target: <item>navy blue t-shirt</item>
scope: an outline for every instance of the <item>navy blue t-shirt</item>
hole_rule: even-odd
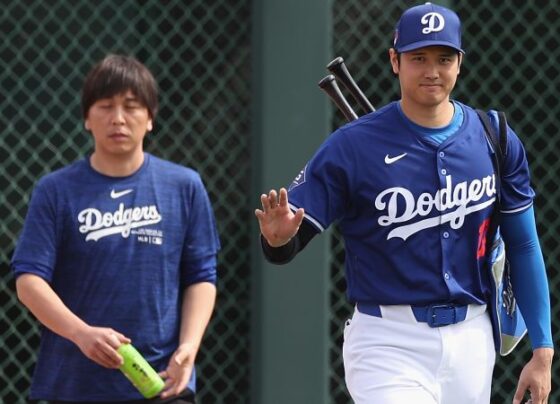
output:
[[[146,153],[144,163],[138,171],[127,177],[108,177],[93,170],[87,158],[47,175],[39,181],[33,193],[25,223],[12,260],[14,274],[32,273],[46,280],[71,311],[90,325],[113,328],[131,339],[133,344],[157,371],[165,369],[172,354],[178,345],[182,292],[187,286],[197,282],[216,282],[216,255],[220,246],[213,213],[207,193],[198,172],[160,159]],[[44,328],[42,332],[41,344],[31,389],[31,399],[80,400],[132,400],[143,398],[119,370],[107,369],[91,361],[73,343]],[[195,371],[188,386],[195,391]]]

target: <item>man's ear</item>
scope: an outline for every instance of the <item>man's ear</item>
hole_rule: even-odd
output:
[[[396,52],[394,48],[390,48],[389,51],[389,56],[392,68],[394,74],[398,75],[399,73],[399,67],[400,69],[399,62],[398,53]]]
[[[88,119],[87,118],[84,122],[84,126],[87,131],[90,131],[90,127]]]

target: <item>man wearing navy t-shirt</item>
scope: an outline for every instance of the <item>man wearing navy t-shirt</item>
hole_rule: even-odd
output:
[[[121,344],[131,342],[166,382],[162,393],[154,402],[177,403],[194,403],[195,385],[194,363],[200,343],[214,307],[216,292],[216,256],[220,246],[210,201],[199,174],[193,170],[162,160],[143,151],[143,138],[152,130],[158,107],[156,82],[148,69],[132,56],[109,55],[92,68],[85,80],[82,95],[82,108],[85,127],[94,139],[94,152],[87,157],[42,178],[34,189],[25,223],[12,260],[19,298],[44,326],[30,397],[55,403],[84,402],[142,402],[143,397],[118,369],[124,361],[117,350]]]

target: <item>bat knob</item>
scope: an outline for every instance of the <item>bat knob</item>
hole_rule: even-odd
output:
[[[318,86],[321,88],[323,88],[329,85],[329,83],[330,83],[336,80],[334,75],[331,74],[326,76],[318,82]]]
[[[336,66],[344,63],[344,60],[341,56],[337,57],[333,60],[326,66],[329,71],[333,66]]]

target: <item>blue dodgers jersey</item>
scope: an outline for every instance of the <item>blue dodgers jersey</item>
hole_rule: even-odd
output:
[[[427,304],[452,301],[459,303],[485,303],[490,292],[485,259],[486,233],[496,196],[496,185],[489,147],[482,125],[474,110],[460,103],[454,103],[464,111],[463,123],[456,132],[439,145],[416,132],[412,123],[400,112],[398,103],[394,102],[335,131],[321,146],[289,187],[289,200],[292,208],[305,208],[305,218],[321,232],[336,220],[345,241],[347,293],[350,302],[365,301],[381,304]],[[502,190],[502,209],[506,212],[521,211],[532,205],[534,193],[530,186],[529,171],[524,149],[519,139],[512,130],[508,128],[508,153]]]
[[[33,273],[47,280],[69,309],[90,325],[113,328],[131,339],[133,344],[158,372],[164,369],[178,344],[182,290],[190,284],[203,281],[216,282],[216,255],[220,246],[211,205],[200,176],[194,171],[146,154],[143,166],[130,177],[116,178],[100,175],[90,167],[87,158],[42,178],[34,190],[25,224],[12,261],[14,274]],[[66,400],[115,401],[141,399],[141,395],[119,370],[102,368],[87,357],[71,342],[44,328],[31,391],[31,398]],[[194,371],[188,387],[195,391]]]

